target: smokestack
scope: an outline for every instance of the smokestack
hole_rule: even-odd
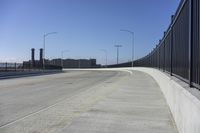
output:
[[[43,49],[41,47],[40,52],[40,64],[43,65]]]
[[[43,59],[43,49],[41,47],[40,52],[40,61],[44,60]]]
[[[32,65],[34,68],[35,64],[35,49],[33,47],[31,50],[31,59]]]

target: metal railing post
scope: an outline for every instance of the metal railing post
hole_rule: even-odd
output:
[[[6,65],[5,67],[5,71],[7,71],[7,63],[7,61],[5,65]]]
[[[188,41],[189,45],[189,72],[188,70],[189,76],[189,86],[192,87],[192,70],[193,66],[192,62],[193,64],[192,60],[193,56],[192,58],[193,47],[192,49],[193,41],[192,39],[193,33],[192,29],[193,31],[193,7],[192,9],[193,4],[193,0],[189,0],[189,43]]]
[[[17,64],[15,62],[15,71],[17,71]]]
[[[24,63],[22,63],[21,71],[24,71]]]
[[[165,60],[166,62],[165,58],[166,54],[165,50],[166,46],[165,45],[165,40],[163,43],[163,53],[164,51],[163,56],[163,72],[165,72],[166,67],[166,63]]]
[[[172,26],[174,18],[174,15],[172,15],[171,18],[171,38],[170,42],[171,40],[170,45],[171,45],[170,48],[170,74],[172,77],[173,73],[173,26]]]
[[[31,71],[31,62],[29,60],[29,71]]]

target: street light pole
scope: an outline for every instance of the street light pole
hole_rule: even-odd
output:
[[[66,52],[69,52],[69,50],[63,50],[65,51],[61,51],[61,65],[63,68],[63,60],[64,56],[62,55]]]
[[[106,57],[105,60],[106,58],[105,65],[107,68],[107,50],[103,49],[100,50],[103,51],[105,54]]]
[[[129,30],[120,29],[122,30],[119,31],[127,32],[131,34],[132,36],[132,68],[134,65],[134,32],[133,32]]]
[[[117,65],[119,62],[119,48],[123,46],[121,45],[115,45],[115,46],[117,49]]]
[[[46,37],[53,34],[57,34],[57,32],[49,32],[51,33],[47,33],[43,35],[43,70],[45,70],[45,55],[46,41]]]

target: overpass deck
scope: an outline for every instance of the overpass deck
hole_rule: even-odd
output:
[[[167,104],[161,91],[158,85],[151,76],[141,72],[137,71],[133,71],[131,75],[118,82],[114,91],[108,96],[97,103],[93,106],[86,112],[80,115],[80,117],[76,119],[69,125],[64,128],[61,133],[67,133],[65,132],[74,133],[93,133],[97,132],[106,133],[177,133],[176,127]]]
[[[152,77],[144,73],[137,71],[130,71],[126,72],[122,71],[68,71],[67,73],[25,78],[4,80],[0,81],[0,133],[19,133],[39,132],[78,133],[157,133],[177,133],[176,127],[167,104],[159,87]]]

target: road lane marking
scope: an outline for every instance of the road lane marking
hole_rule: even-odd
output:
[[[63,102],[66,100],[69,100],[69,102],[71,98],[72,100],[75,96],[76,97],[86,91],[85,89],[81,89],[83,90],[79,92],[79,93],[69,97],[65,98],[64,98],[49,106],[41,108],[41,109],[37,111],[24,116],[20,118],[4,124],[0,126],[0,129],[2,129],[9,126],[21,121],[25,120],[25,119],[40,113],[54,107]],[[103,81],[98,84],[94,86],[87,88],[89,89],[100,85],[104,83],[104,81]],[[110,78],[109,77],[106,81],[110,80],[111,79],[116,77],[116,74],[114,77]]]

